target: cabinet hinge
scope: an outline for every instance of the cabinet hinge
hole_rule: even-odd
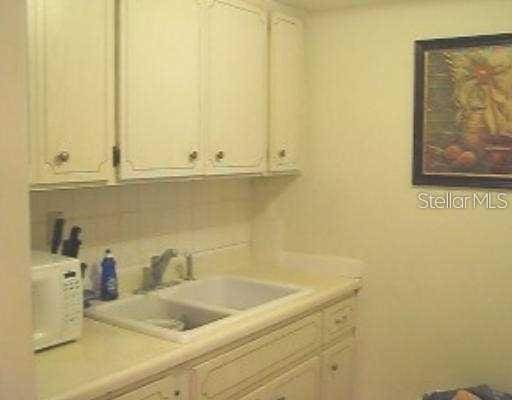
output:
[[[119,146],[114,146],[113,149],[113,154],[112,158],[113,162],[113,166],[116,167],[120,165],[121,158],[121,151]]]

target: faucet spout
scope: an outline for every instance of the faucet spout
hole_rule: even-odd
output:
[[[155,288],[162,284],[163,276],[172,258],[178,257],[178,251],[174,249],[166,249],[161,255],[152,257],[151,262],[150,268],[153,282],[152,283],[153,288]]]

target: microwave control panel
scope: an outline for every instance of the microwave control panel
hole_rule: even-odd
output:
[[[74,335],[76,332],[81,330],[83,307],[83,296],[81,276],[79,271],[74,269],[65,269],[62,273],[62,284],[64,319],[64,334]]]

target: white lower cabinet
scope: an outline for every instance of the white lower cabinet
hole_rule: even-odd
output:
[[[212,359],[193,368],[197,400],[226,400],[247,389],[253,385],[263,381],[273,374],[285,369],[290,364],[318,351],[321,345],[322,319],[321,313],[316,313],[247,343],[237,348]]]
[[[322,396],[322,400],[352,400],[353,376],[354,340],[348,340],[333,346],[322,353],[322,376],[321,380]]]
[[[252,339],[223,353],[218,354],[199,363],[181,367],[168,377],[146,385],[119,397],[108,397],[111,400],[352,400],[354,341],[354,322],[355,298],[348,298],[296,321],[269,330],[263,335]],[[321,334],[327,330],[330,335]],[[247,392],[256,387],[255,391]],[[337,324],[340,319],[343,323]]]
[[[316,400],[320,399],[320,375],[321,365],[319,357],[314,357],[308,361],[290,370],[261,388],[250,394],[239,400]]]
[[[320,361],[319,357],[315,357],[310,360],[291,370],[269,384],[266,396],[266,400],[318,400],[320,397]]]
[[[137,389],[133,391],[115,398],[114,400],[189,400],[188,385],[189,374],[183,374],[181,375],[172,375]]]
[[[348,340],[333,346],[322,353],[321,357],[315,357],[293,369],[253,392],[239,399],[243,400],[351,400],[353,385],[353,367],[354,345],[353,340]]]
[[[266,389],[267,388],[263,387],[259,389],[250,393],[247,395],[239,399],[240,400],[266,400]]]

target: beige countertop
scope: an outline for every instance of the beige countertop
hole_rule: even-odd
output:
[[[39,400],[89,400],[164,371],[200,356],[243,337],[304,312],[311,308],[347,294],[361,287],[361,280],[348,278],[332,272],[324,273],[304,269],[300,270],[287,268],[250,268],[228,273],[232,275],[298,285],[314,289],[312,293],[290,304],[284,305],[265,313],[234,323],[232,328],[186,344],[174,343],[88,319],[84,320],[83,336],[80,340],[36,353],[36,374]],[[200,274],[199,278],[215,275],[215,272]]]
[[[41,399],[46,399],[80,387],[88,382],[126,370],[135,365],[149,361],[163,353],[171,351],[178,346],[176,344],[85,318],[83,329],[83,335],[80,340],[45,350],[36,354],[36,372],[38,380],[38,392]]]

